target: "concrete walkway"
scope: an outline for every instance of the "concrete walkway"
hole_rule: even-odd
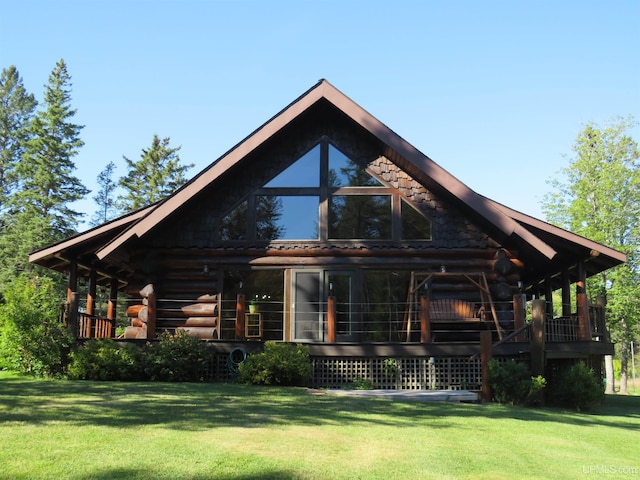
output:
[[[395,400],[420,401],[425,402],[479,402],[480,398],[479,393],[466,390],[388,390],[384,389],[368,390],[353,390],[331,389],[326,390],[314,389],[309,389],[307,393],[317,395],[331,395],[370,398],[379,398]]]

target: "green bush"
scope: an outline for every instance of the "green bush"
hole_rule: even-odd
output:
[[[515,405],[535,401],[538,395],[546,385],[546,381],[542,376],[534,377],[531,376],[529,370],[525,364],[511,360],[501,363],[493,358],[488,365],[488,381],[493,393],[493,399],[497,402]]]
[[[601,404],[604,398],[604,391],[602,383],[596,376],[593,370],[581,361],[570,366],[561,371],[555,381],[551,389],[550,400],[555,405],[573,408],[579,411],[586,410]]]
[[[15,279],[10,288],[3,292],[5,302],[0,305],[0,368],[17,371],[26,374],[47,377],[59,377],[64,375],[73,338],[70,331],[58,321],[59,305],[56,300],[57,295],[53,281],[47,277],[37,278],[20,277]]]
[[[204,380],[207,369],[207,364],[211,356],[206,343],[196,337],[190,336],[186,332],[178,331],[174,336],[167,332],[160,334],[158,344],[147,344],[146,371],[151,380],[183,382],[199,382]]]
[[[263,352],[251,355],[239,366],[239,375],[238,380],[243,383],[264,385],[306,386],[312,375],[312,365],[307,346],[282,343],[265,342],[265,348]]]
[[[112,339],[90,339],[71,353],[71,359],[68,369],[68,376],[73,379],[90,380],[143,380],[145,375],[144,368],[143,353],[141,349],[133,344],[120,345]]]

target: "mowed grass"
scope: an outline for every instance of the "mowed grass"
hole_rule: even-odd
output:
[[[640,396],[608,397],[605,405],[591,413],[482,404],[443,404],[311,395],[301,388],[264,388],[230,384],[190,384],[57,381],[36,380],[0,372],[0,479],[423,479],[461,478],[488,479],[537,478],[599,478],[613,474],[634,478],[640,477]]]

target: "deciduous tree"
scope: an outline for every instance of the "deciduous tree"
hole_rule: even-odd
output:
[[[602,126],[591,123],[587,124],[576,139],[568,166],[562,170],[563,178],[550,181],[555,190],[543,200],[543,208],[549,221],[593,240],[610,246],[627,254],[629,261],[625,264],[604,272],[596,278],[590,279],[589,290],[591,294],[605,297],[607,301],[607,314],[613,339],[619,342],[622,368],[621,392],[627,392],[626,378],[629,355],[629,342],[637,335],[640,314],[640,154],[637,143],[630,135],[630,130],[636,125],[632,117],[617,119]],[[613,391],[613,378],[607,378],[608,389]]]

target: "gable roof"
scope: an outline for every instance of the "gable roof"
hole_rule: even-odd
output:
[[[463,209],[469,217],[504,239],[515,241],[530,253],[529,258],[540,259],[543,263],[556,262],[559,269],[574,266],[581,258],[599,258],[593,267],[594,271],[601,271],[626,261],[624,254],[518,212],[476,193],[427,156],[419,151],[329,83],[323,79],[210,165],[165,200],[72,238],[33,253],[29,261],[51,268],[60,269],[66,260],[65,251],[80,250],[89,258],[89,251],[96,265],[114,264],[127,243],[144,237],[228,171],[270,141],[279,133],[321,104],[327,104],[376,140],[381,146],[384,155],[429,189]],[[536,277],[542,273],[536,270],[531,276]]]
[[[217,179],[220,175],[240,161],[320,100],[326,100],[365,130],[378,139],[386,146],[386,154],[392,161],[400,157],[410,164],[412,173],[427,177],[449,195],[470,208],[478,215],[507,236],[514,234],[520,237],[546,258],[551,259],[558,253],[548,245],[498,209],[484,197],[476,193],[428,157],[422,153],[346,96],[323,78],[317,84],[204,170],[172,195],[159,204],[146,215],[95,253],[102,260],[134,237],[141,238],[190,199]]]

